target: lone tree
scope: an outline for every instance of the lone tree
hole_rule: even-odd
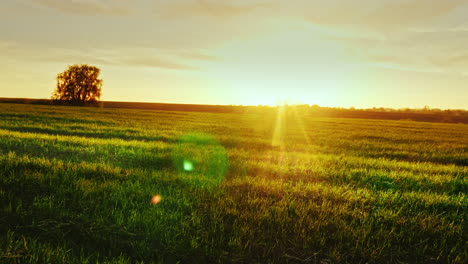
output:
[[[94,66],[90,66],[86,64],[80,65],[76,64],[71,66],[65,71],[57,75],[57,86],[52,96],[52,99],[57,102],[74,105],[84,105],[97,103],[101,95],[102,79],[98,79],[100,69]]]

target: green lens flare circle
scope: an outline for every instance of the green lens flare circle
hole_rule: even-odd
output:
[[[225,148],[216,140],[210,135],[203,133],[188,133],[179,138],[172,152],[173,165],[181,180],[190,184],[200,186],[213,186],[217,185],[223,181],[228,169],[228,157]]]

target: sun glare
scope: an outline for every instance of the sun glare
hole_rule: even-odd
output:
[[[248,41],[232,41],[216,51],[218,56],[225,58],[222,62],[214,64],[208,71],[210,76],[216,76],[220,86],[228,88],[228,96],[230,100],[241,101],[245,105],[267,105],[274,106],[278,104],[278,100],[285,99],[307,104],[336,105],[340,95],[350,87],[356,65],[351,64],[349,48],[323,31],[309,25],[298,23],[292,23],[286,29],[283,27],[272,33],[253,37]],[[315,34],[304,34],[304,28]],[[299,39],[302,41],[290,41],[293,39]]]

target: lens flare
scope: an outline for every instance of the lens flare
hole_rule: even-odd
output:
[[[297,106],[293,106],[290,108],[292,108],[296,121],[300,128],[305,140],[306,140],[307,145],[310,145],[311,143],[310,137],[309,136],[306,130],[306,128],[304,124],[304,122],[301,116],[300,117],[300,113],[298,113]]]
[[[161,195],[153,195],[150,202],[154,205],[158,204],[158,202],[159,204],[162,198]]]
[[[192,185],[196,185],[200,187],[208,187],[215,186],[223,181],[228,169],[228,157],[225,148],[214,138],[206,133],[192,132],[193,133],[188,133],[179,138],[172,151],[172,156],[174,168],[178,174],[180,180]]]
[[[191,161],[185,160],[183,162],[183,169],[186,171],[192,171],[193,169],[193,163]]]

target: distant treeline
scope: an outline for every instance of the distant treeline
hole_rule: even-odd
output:
[[[461,123],[468,124],[468,110],[460,109],[455,110],[451,109],[445,110],[427,107],[417,109],[403,108],[405,109],[379,108],[358,109],[352,108],[324,107],[316,105],[286,105],[286,112],[291,113],[295,112],[314,117],[356,118],[371,119],[398,120],[433,122],[446,123]],[[111,108],[144,109],[149,110],[183,111],[198,112],[229,113],[255,113],[264,114],[276,111],[277,107],[258,105],[260,106],[224,105],[209,105],[187,104],[151,103],[129,102],[101,101],[97,104],[96,107]],[[57,102],[47,99],[2,98],[0,98],[0,103],[34,104],[39,105],[56,105]]]
[[[448,109],[444,110],[438,109],[432,109],[427,106],[420,109],[406,108],[402,109],[382,108],[372,108],[362,109],[348,108],[326,107],[321,107],[317,105],[296,105],[297,111],[299,112],[308,113],[314,116],[328,117],[347,118],[379,119],[392,120],[422,121],[425,122],[454,123],[461,123],[468,124],[468,111],[463,109]]]

